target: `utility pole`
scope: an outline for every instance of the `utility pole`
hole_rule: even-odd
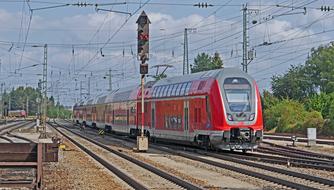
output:
[[[47,111],[47,101],[48,103],[47,96],[47,44],[45,44],[44,47],[44,54],[43,71],[43,91],[44,95],[43,100],[43,122],[42,133],[40,137],[41,138],[46,138],[46,129]]]
[[[188,74],[189,74],[189,65],[188,48],[188,32],[196,32],[196,28],[185,28],[184,33],[184,41],[183,46],[184,44],[183,62],[183,75]]]
[[[4,105],[3,96],[3,92],[4,88],[3,90],[4,84],[5,83],[1,83],[0,86],[1,97],[0,108],[0,117],[4,116],[4,108],[3,103]]]
[[[188,31],[187,33],[188,29],[186,28],[185,27],[184,34],[184,46],[183,61],[183,75],[188,74],[189,74],[188,59]]]
[[[247,73],[248,68],[247,67],[247,51],[248,45],[247,26],[247,5],[248,4],[244,5],[242,10],[243,12],[243,63],[242,61],[243,71],[245,71]]]
[[[243,62],[242,60],[243,71],[247,73],[248,71],[248,67],[249,63],[253,60],[254,56],[254,50],[248,51],[248,44],[249,46],[248,37],[248,21],[247,17],[249,13],[255,12],[259,12],[258,11],[257,9],[249,9],[247,8],[247,4],[245,5],[243,5],[243,10],[242,8],[243,14]]]

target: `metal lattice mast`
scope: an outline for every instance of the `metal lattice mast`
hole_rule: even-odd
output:
[[[247,67],[247,51],[248,47],[247,30],[247,5],[244,5],[243,10],[242,8],[243,14],[243,63],[242,61],[243,71],[245,71],[247,73],[248,68]]]
[[[46,138],[46,127],[47,109],[47,101],[48,103],[47,94],[47,44],[45,44],[44,47],[44,54],[43,71],[43,83],[42,87],[43,93],[43,124],[41,138]]]

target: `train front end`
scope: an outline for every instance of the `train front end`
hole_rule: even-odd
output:
[[[212,143],[216,143],[216,148],[227,150],[242,150],[244,151],[256,149],[263,138],[263,127],[262,110],[260,93],[254,79],[253,79],[247,74],[238,70],[231,70],[228,72],[224,71],[218,78],[217,80],[219,92],[221,103],[221,109],[218,115],[220,121],[217,127],[219,131],[222,131],[222,138],[216,139],[211,139]]]

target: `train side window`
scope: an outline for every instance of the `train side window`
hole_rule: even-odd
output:
[[[157,97],[160,89],[160,87],[155,87],[156,90],[155,91],[153,94],[153,97]]]
[[[157,88],[156,86],[153,90],[152,95],[152,97],[154,97],[156,93],[157,89]]]
[[[162,97],[163,92],[165,88],[164,86],[161,86],[161,90],[159,92],[159,97]]]
[[[188,95],[191,85],[191,82],[188,82],[186,85],[186,86],[184,94],[187,95]]]
[[[170,86],[168,86],[170,85],[166,86],[164,91],[163,96],[166,97]]]
[[[174,87],[174,85],[170,85],[169,92],[168,90],[168,95],[169,97],[172,96],[172,92]]]
[[[175,93],[176,96],[179,96],[179,93],[182,86],[182,83],[179,83]]]
[[[170,97],[174,86],[172,85],[171,84],[167,95],[168,96]]]
[[[180,91],[180,95],[184,95],[185,93],[187,83],[183,83]]]
[[[171,96],[175,96],[176,95],[176,91],[178,86],[178,84],[174,84],[173,86],[173,90],[172,91]]]
[[[155,97],[159,97],[159,94],[161,90],[161,86],[159,86],[158,85],[157,90],[155,94]]]

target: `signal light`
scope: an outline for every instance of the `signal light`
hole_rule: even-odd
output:
[[[140,64],[140,74],[144,75],[147,74],[148,74],[148,64]]]

